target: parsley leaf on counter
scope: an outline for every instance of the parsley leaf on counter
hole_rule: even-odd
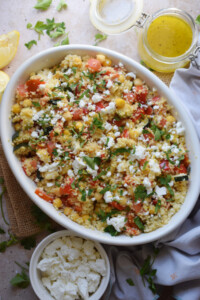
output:
[[[199,26],[200,24],[200,15],[198,15],[195,21]]]
[[[132,279],[131,278],[127,278],[126,281],[130,286],[134,286],[135,285]]]
[[[47,10],[51,4],[52,2],[52,0],[37,0],[37,4],[33,7],[36,9]]]
[[[36,245],[36,240],[34,236],[29,236],[31,237],[27,237],[21,240],[20,243],[24,248],[25,249],[30,250],[30,249],[35,247]]]
[[[15,262],[22,270],[21,273],[17,273],[10,281],[11,285],[22,288],[23,289],[28,287],[30,283],[30,281],[29,276],[25,273],[28,272],[28,269],[20,265],[19,263]]]
[[[32,28],[32,24],[30,23],[27,24],[27,29],[31,29]]]
[[[108,36],[105,34],[104,35],[100,33],[97,33],[95,36],[95,45],[94,43],[95,46],[99,44],[101,41],[106,40]]]
[[[155,247],[153,257],[149,256],[151,255],[148,255],[143,264],[140,270],[140,274],[142,278],[144,286],[145,286],[145,278],[149,284],[149,288],[155,295],[156,293],[156,288],[154,283],[153,280],[155,276],[157,271],[156,269],[152,269],[153,264],[157,255],[160,249],[156,248]]]
[[[37,45],[37,41],[36,40],[32,40],[27,43],[25,43],[25,46],[30,50],[34,44]]]
[[[67,4],[66,4],[65,0],[60,0],[60,1],[57,7],[56,6],[57,11],[61,11],[62,9],[66,9],[67,8]]]
[[[0,250],[1,254],[3,252],[5,252],[6,248],[7,248],[19,242],[18,241],[17,239],[13,234],[9,233],[10,237],[9,239],[0,243]]]

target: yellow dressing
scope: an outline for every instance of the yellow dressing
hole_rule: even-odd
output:
[[[158,54],[167,57],[175,57],[179,56],[183,54],[188,50],[192,43],[193,32],[189,24],[182,19],[178,17],[168,15],[164,15],[155,19],[150,25],[147,32],[147,40],[152,50]]]

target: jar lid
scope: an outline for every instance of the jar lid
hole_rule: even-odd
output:
[[[133,26],[137,21],[141,15],[143,7],[143,0],[91,0],[90,13],[90,19],[93,25],[99,30],[104,33],[109,34],[116,34],[127,30]]]

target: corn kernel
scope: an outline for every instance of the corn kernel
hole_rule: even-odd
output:
[[[143,85],[143,83],[141,79],[137,78],[134,80],[134,84],[135,86],[139,86]]]
[[[118,81],[122,83],[126,80],[125,79],[124,75],[120,74],[118,78]]]
[[[80,57],[75,57],[73,61],[73,66],[77,67],[81,67],[82,63],[82,61]]]
[[[64,136],[70,136],[71,134],[69,130],[67,129],[65,129],[63,133],[64,133]]]
[[[71,218],[73,221],[77,221],[80,217],[77,213],[73,213],[71,216]]]
[[[20,105],[18,104],[14,104],[12,107],[12,112],[16,114],[20,112],[21,110]]]
[[[107,67],[105,66],[111,66],[112,62],[109,58],[106,58],[104,62],[103,61],[103,66]]]
[[[102,194],[101,194],[97,192],[94,194],[94,196],[96,200],[96,201],[100,201],[102,198]]]
[[[136,130],[129,130],[129,137],[132,139],[137,139],[139,137],[140,133]]]
[[[58,208],[62,207],[63,203],[62,205],[62,202],[60,198],[56,198],[55,200],[54,198],[53,205],[54,207],[58,209]]]
[[[69,215],[72,213],[72,208],[68,207],[67,206],[64,210],[64,214],[68,216]]]
[[[121,205],[126,205],[127,203],[127,199],[124,197],[122,197],[119,202]]]
[[[104,62],[106,58],[104,55],[100,54],[99,54],[95,56],[97,57],[96,58],[102,63],[100,64],[104,63]]]
[[[72,118],[72,114],[69,112],[65,112],[63,115],[63,116],[66,121],[70,121]]]
[[[152,214],[156,213],[155,212],[155,206],[154,205],[150,205],[149,209],[149,213]]]
[[[172,116],[167,116],[166,120],[167,118],[167,122],[171,123],[175,122],[175,118]]]
[[[29,99],[25,99],[22,104],[24,108],[25,107],[31,107],[32,105],[32,101]]]
[[[89,215],[83,215],[82,218],[83,221],[87,221],[90,217]]]
[[[124,100],[121,98],[117,98],[115,99],[116,107],[119,108],[123,108],[125,105],[125,100]]]
[[[76,121],[75,128],[78,129],[80,132],[82,130],[83,126],[82,122],[78,121],[77,123]]]
[[[40,149],[36,152],[37,156],[41,159],[40,160],[46,163],[48,163],[50,160],[50,156],[47,150],[45,149]]]
[[[23,108],[21,111],[20,115],[23,117],[31,118],[33,116],[33,112],[32,109],[28,108]]]
[[[18,123],[17,122],[14,126],[15,130],[18,131],[21,129],[21,125]]]
[[[111,211],[111,207],[106,207],[105,210],[106,213],[109,213]]]

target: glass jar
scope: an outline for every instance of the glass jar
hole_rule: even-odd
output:
[[[186,12],[178,9],[172,8],[167,9],[163,9],[148,17],[146,22],[145,22],[144,26],[139,35],[138,46],[138,50],[141,58],[145,64],[154,70],[161,72],[172,72],[179,68],[186,66],[192,58],[191,54],[194,53],[197,46],[198,38],[198,30],[193,18]],[[190,28],[191,32],[191,39],[190,43],[185,51],[180,55],[166,56],[160,54],[153,49],[149,42],[148,35],[150,28],[150,26],[154,20],[162,16],[163,17],[174,17],[175,22],[177,18],[181,23],[182,21]],[[174,41],[171,37],[171,41],[169,40],[169,46],[173,47],[172,52],[174,49],[174,55],[177,49],[178,54],[178,48],[183,45],[181,44],[181,40],[176,40]],[[170,44],[175,42],[175,44],[171,45]],[[182,33],[186,35],[185,31]],[[164,38],[167,39],[167,37]]]
[[[134,26],[141,28],[138,41],[138,50],[141,58],[146,65],[154,70],[167,73],[172,72],[179,68],[186,66],[190,60],[194,62],[196,51],[200,49],[197,47],[198,37],[198,30],[194,20],[188,13],[182,10],[174,8],[163,9],[158,11],[151,16],[144,13],[142,13],[143,4],[143,0],[91,0],[90,15],[91,23],[99,30],[107,34],[118,34],[127,30]],[[149,39],[150,33],[154,36],[154,42],[157,38],[158,45],[161,39],[162,41],[163,20],[165,24],[165,30],[168,30],[168,39],[169,49],[172,45],[174,48],[174,55],[170,53],[170,55],[164,55],[159,51],[155,51],[154,46],[156,43],[151,44]],[[180,55],[178,55],[178,50],[182,49],[182,45],[184,41],[186,42],[186,47]],[[174,40],[172,35],[176,32],[178,39]],[[185,30],[188,32],[188,41],[184,40],[186,39]],[[159,26],[153,26],[157,22]],[[163,31],[164,36],[167,31]],[[178,38],[180,33],[182,38]],[[170,33],[171,35],[171,42],[170,39]],[[159,27],[161,31],[159,32]],[[159,39],[159,34],[161,38]]]

